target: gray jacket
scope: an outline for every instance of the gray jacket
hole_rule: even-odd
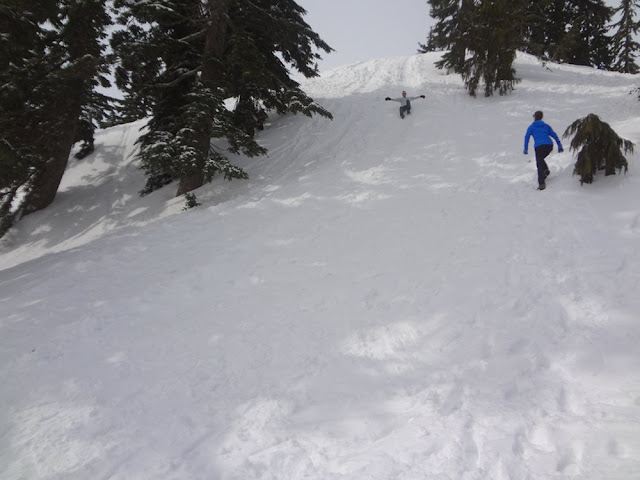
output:
[[[421,97],[417,96],[414,96],[416,97],[405,97],[391,98],[391,101],[399,102],[401,105],[401,106],[405,106],[406,105],[408,100],[414,100]]]

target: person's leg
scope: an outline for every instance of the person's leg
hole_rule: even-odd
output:
[[[550,173],[550,171],[546,162],[546,158],[553,150],[553,146],[551,145],[547,145],[543,152],[543,156],[541,160],[541,164],[543,173],[545,179]]]
[[[402,105],[404,106],[401,106],[399,112],[400,110],[400,117],[403,118],[404,118],[406,110],[407,110],[407,106],[406,105]]]
[[[407,106],[406,104],[407,110],[407,114],[410,114],[411,112],[411,105],[410,100],[407,100]]]
[[[535,148],[537,170],[538,174],[538,181],[539,185],[543,185],[548,174],[549,170],[545,158],[550,154],[553,149],[553,145],[542,145]]]

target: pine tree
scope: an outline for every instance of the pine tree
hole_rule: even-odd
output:
[[[103,3],[97,0],[70,1],[17,1],[0,9],[2,37],[10,46],[0,61],[5,66],[0,73],[3,87],[0,91],[0,107],[3,113],[0,123],[0,137],[11,147],[14,157],[11,179],[2,182],[2,212],[12,216],[19,210],[26,214],[45,208],[53,201],[67,164],[82,109],[91,90],[100,82],[104,85],[107,80],[100,76],[105,70],[101,43],[106,25],[110,22]],[[19,189],[24,199],[21,206],[7,206],[7,202],[13,202]]]
[[[619,14],[621,19],[612,26],[616,30],[612,38],[613,42],[613,53],[614,61],[612,69],[619,72],[635,74],[639,72],[640,68],[636,62],[636,55],[640,48],[640,44],[635,40],[640,30],[640,21],[634,20],[640,6],[640,0],[621,0],[620,6],[614,12],[614,14]]]
[[[557,57],[556,53],[558,45],[561,45],[566,32],[565,31],[567,25],[571,25],[571,19],[569,3],[564,0],[540,0],[524,2],[523,21],[522,50],[546,61],[561,61]]]
[[[107,69],[103,56],[105,31],[110,22],[110,18],[105,9],[104,2],[99,0],[58,1],[58,12],[53,24],[55,28],[48,37],[46,48],[47,80],[46,89],[42,92],[44,100],[43,111],[47,117],[45,121],[54,127],[48,132],[55,137],[55,142],[45,146],[47,161],[43,168],[34,176],[32,187],[24,204],[24,212],[28,213],[45,208],[53,201],[67,164],[71,148],[75,140],[77,126],[82,112],[83,105],[87,104],[92,91],[99,83],[107,85],[104,75]]]
[[[267,117],[267,111],[274,111],[280,114],[291,113],[301,113],[308,116],[315,114],[330,117],[329,112],[313,102],[300,88],[299,84],[290,77],[286,66],[273,51],[278,51],[287,64],[292,64],[307,78],[317,76],[317,67],[314,62],[317,57],[312,50],[313,45],[328,52],[331,48],[316,35],[302,19],[305,11],[293,1],[282,1],[278,2],[259,0],[246,4],[238,3],[229,11],[232,22],[228,35],[228,41],[223,58],[227,90],[237,100],[233,118],[252,137],[256,130],[261,130]]]
[[[37,137],[37,120],[34,114],[38,109],[32,99],[30,84],[33,80],[37,63],[37,53],[42,33],[38,25],[55,15],[55,2],[41,2],[24,0],[0,5],[0,86],[0,110],[2,114],[0,118],[0,237],[11,225],[17,209],[14,203],[19,191],[24,189],[33,175],[36,166],[44,163],[44,158],[32,144],[32,139]]]
[[[457,73],[462,72],[467,51],[470,47],[469,31],[473,22],[472,18],[474,7],[474,0],[427,0],[430,7],[430,17],[436,20],[436,24],[430,30],[426,45],[419,44],[422,52],[438,50],[446,50],[440,61],[435,63],[438,68]]]
[[[94,90],[88,94],[82,107],[76,128],[74,143],[82,142],[79,151],[73,156],[78,159],[82,159],[94,151],[94,135],[97,128],[105,128],[109,126],[113,126],[118,121],[116,107],[118,103],[117,99],[109,97]],[[107,88],[110,86],[108,83],[100,82],[101,87]]]
[[[470,95],[475,96],[480,82],[485,82],[484,94],[489,97],[496,91],[501,95],[510,92],[518,81],[513,65],[518,47],[522,44],[523,26],[522,16],[524,9],[523,0],[428,0],[431,16],[438,21],[431,31],[426,45],[420,45],[423,51],[430,49],[447,49],[440,61],[436,62],[436,67],[461,74]]]
[[[5,138],[0,138],[0,237],[2,237],[12,225],[15,213],[12,209],[13,203],[21,186],[30,178],[30,167],[24,157],[19,154]]]
[[[125,93],[125,106],[132,108],[128,113],[130,117],[137,118],[148,109],[151,115],[146,133],[139,138],[141,164],[147,175],[147,184],[141,193],[145,194],[181,178],[178,196],[197,187],[217,173],[222,173],[227,178],[245,178],[246,174],[240,169],[232,166],[221,151],[211,148],[209,139],[215,137],[228,139],[236,145],[243,145],[239,150],[248,155],[263,153],[255,142],[237,140],[241,132],[232,125],[230,112],[224,106],[225,95],[220,87],[223,73],[220,57],[223,52],[228,22],[228,0],[208,2],[205,6],[198,0],[181,1],[166,0],[152,3],[117,1],[115,5],[123,10],[119,22],[128,25],[128,29],[114,33],[112,46],[118,58],[116,73],[116,83]]]
[[[540,0],[524,2],[522,49],[542,59],[560,63],[566,63],[590,66],[605,69],[610,68],[612,63],[611,40],[607,35],[608,29],[607,25],[614,11],[605,5],[602,0]]]
[[[513,65],[516,55],[516,50],[520,43],[520,33],[518,26],[521,13],[518,2],[511,0],[482,0],[476,7],[473,14],[473,23],[469,35],[471,56],[466,59],[463,65],[461,73],[467,89],[470,95],[475,96],[477,88],[481,80],[485,83],[484,95],[488,97],[496,91],[501,95],[508,94],[519,80],[515,76]]]
[[[576,65],[592,66],[597,68],[608,69],[612,63],[610,39],[607,35],[608,30],[607,25],[612,16],[613,10],[605,5],[603,0],[573,0],[567,3],[569,9],[571,25],[558,46],[554,60],[561,61]]]
[[[151,114],[146,133],[140,138],[140,159],[149,179],[143,193],[147,193],[176,179],[180,179],[177,196],[191,191],[220,173],[227,179],[246,178],[246,173],[229,162],[226,152],[257,156],[267,152],[254,139],[255,130],[261,129],[269,109],[281,113],[330,114],[310,99],[290,77],[283,60],[308,77],[318,75],[314,62],[319,56],[312,49],[332,50],[302,20],[305,11],[293,1],[239,0],[180,1],[168,0],[134,3],[118,0],[116,4],[122,11],[121,22],[130,25],[128,29],[115,34],[112,45],[119,59],[116,77],[118,84],[126,93],[125,102],[142,112],[150,106]],[[231,111],[224,104],[228,98],[236,98],[236,106]],[[212,147],[211,139],[217,139]]]
[[[430,27],[427,37],[427,40],[425,44],[419,43],[418,46],[418,53],[422,53],[433,52],[439,49],[435,46],[436,42],[435,38],[434,27]]]
[[[112,35],[110,41],[111,48],[118,53],[114,73],[115,84],[124,95],[124,99],[120,101],[117,110],[117,116],[122,123],[128,123],[148,117],[151,113],[153,108],[155,95],[152,86],[155,79],[159,76],[162,66],[161,50],[155,39],[151,38],[151,33],[138,24],[132,23],[130,19],[133,15],[123,14],[120,18],[120,22],[130,22],[127,29],[115,31]]]
[[[573,173],[580,176],[580,183],[593,183],[593,178],[597,170],[604,170],[606,176],[615,174],[616,169],[628,171],[628,163],[623,154],[633,153],[634,145],[631,141],[619,137],[609,124],[602,121],[596,114],[590,114],[585,117],[577,120],[570,125],[563,134],[564,139],[573,135],[570,146],[571,150],[579,151]]]
[[[86,94],[99,82],[106,86],[106,80],[100,73],[105,70],[100,43],[109,20],[102,1],[13,0],[0,6],[0,112],[0,139],[5,147],[0,155],[0,169],[4,172],[0,186],[0,236],[11,225],[15,217],[44,208],[53,201],[66,166]]]

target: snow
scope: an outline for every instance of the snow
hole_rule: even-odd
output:
[[[0,255],[0,477],[4,480],[61,479],[162,480],[415,479],[446,480],[640,479],[640,183],[638,153],[630,155],[627,175],[596,176],[594,184],[580,186],[567,138],[564,153],[551,153],[548,189],[536,192],[535,161],[522,155],[523,137],[534,110],[540,109],[559,136],[576,119],[595,112],[627,140],[640,142],[640,105],[629,92],[637,85],[637,77],[572,66],[542,65],[532,57],[519,55],[515,64],[522,81],[509,96],[470,99],[457,76],[434,69],[437,54],[371,60],[330,71],[303,86],[335,118],[275,117],[259,138],[269,157],[232,160],[251,175],[248,181],[219,179],[195,192],[203,206],[184,212],[172,186],[139,198],[145,180],[134,158],[140,122],[98,132],[95,153],[81,161],[71,158],[58,198],[47,210],[25,217],[2,242]],[[412,115],[400,121],[397,104],[382,101],[403,91],[427,97],[413,102]]]

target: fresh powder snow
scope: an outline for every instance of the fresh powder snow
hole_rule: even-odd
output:
[[[202,206],[183,212],[184,198],[174,198],[175,185],[140,198],[145,179],[135,158],[142,121],[97,132],[95,153],[82,160],[71,159],[58,195],[51,207],[23,218],[0,244],[0,479],[7,480],[630,480],[640,479],[640,165],[638,152],[628,156],[629,172],[606,177],[599,171],[593,184],[580,186],[569,138],[547,158],[551,172],[545,192],[537,191],[534,150],[523,156],[524,133],[537,109],[559,135],[575,120],[595,112],[622,137],[640,144],[640,104],[637,100],[638,77],[574,66],[546,64],[521,53],[514,64],[521,81],[511,95],[471,99],[459,78],[434,68],[438,53],[373,60],[331,70],[302,86],[335,117],[273,116],[258,140],[270,153],[260,158],[232,157],[250,176],[250,180],[216,181],[195,191]],[[397,103],[383,101],[402,92],[427,98],[414,101],[411,115],[401,121]]]

